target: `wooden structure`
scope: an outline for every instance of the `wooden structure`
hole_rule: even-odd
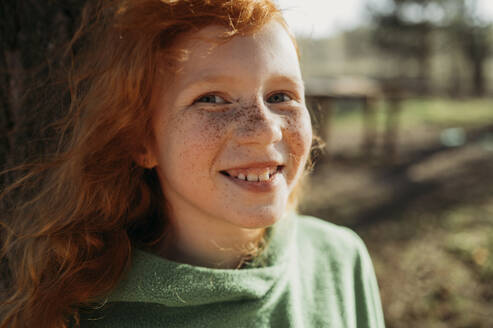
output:
[[[364,77],[342,77],[334,79],[320,78],[306,80],[306,97],[307,105],[312,111],[312,119],[320,137],[328,144],[330,137],[335,104],[344,101],[351,101],[361,104],[363,120],[363,130],[361,144],[361,152],[366,156],[371,157],[377,146],[377,137],[376,102],[385,99],[387,103],[385,132],[383,138],[383,149],[386,158],[393,161],[396,154],[396,146],[398,123],[398,115],[400,111],[400,98],[386,93],[378,82]],[[327,153],[330,154],[330,150],[327,144]]]

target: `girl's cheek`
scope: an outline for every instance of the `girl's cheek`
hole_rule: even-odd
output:
[[[251,115],[249,115],[249,111],[239,105],[238,107],[229,108],[227,111],[214,111],[198,108],[192,109],[194,110],[188,113],[182,118],[192,123],[191,132],[193,134],[205,141],[206,140],[213,141],[222,139],[226,136],[230,135],[233,129],[240,127],[246,128],[253,125]]]
[[[229,111],[221,112],[216,112],[199,108],[195,108],[181,113],[169,124],[169,128],[175,131],[174,135],[170,141],[176,154],[185,160],[186,165],[190,168],[195,165],[207,165],[212,166],[214,160],[224,145],[230,133],[233,124],[238,118],[238,114]]]
[[[286,122],[285,135],[289,140],[290,152],[294,155],[298,157],[306,157],[310,150],[312,142],[312,130],[310,117],[307,110],[294,111],[290,115],[286,116]]]
[[[199,108],[187,113],[181,118],[187,126],[187,134],[194,137],[194,139],[202,143],[207,143],[222,138],[229,128],[231,119],[231,114],[224,112],[214,112]]]

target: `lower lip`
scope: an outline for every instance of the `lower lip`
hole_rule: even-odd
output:
[[[282,172],[276,172],[270,179],[266,181],[262,181],[254,182],[237,179],[230,176],[222,175],[223,176],[240,187],[253,192],[259,192],[263,193],[266,192],[270,192],[274,190],[279,182],[282,174]]]

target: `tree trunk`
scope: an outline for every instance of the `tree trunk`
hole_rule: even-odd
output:
[[[483,97],[485,93],[485,89],[484,66],[484,59],[482,58],[477,58],[471,62],[472,70],[472,74],[473,92],[474,96],[479,97]]]
[[[57,116],[62,115],[51,108],[54,104],[48,103],[42,99],[50,96],[42,93],[47,84],[48,76],[57,66],[61,51],[72,35],[85,0],[46,1],[32,0],[2,0],[0,4],[0,162],[0,168],[10,167],[15,164],[36,156],[45,149],[35,140],[44,136],[43,127]],[[0,185],[7,183],[4,176],[0,176]]]
[[[44,94],[42,90],[48,90],[45,85],[49,74],[60,63],[55,58],[61,58],[60,51],[73,33],[84,1],[80,0],[65,0],[56,2],[52,0],[0,0],[0,146],[0,170],[13,166],[43,153],[46,149],[44,143],[40,141],[41,137],[46,136],[45,126],[63,113],[57,112],[55,104],[40,99],[50,97]],[[3,299],[3,291],[9,283],[9,274],[6,259],[2,258],[0,262],[0,299]],[[15,175],[9,173],[0,175],[0,191],[15,179]],[[5,215],[4,206],[9,206],[1,202],[0,207],[0,212]],[[0,239],[4,237],[0,229]]]

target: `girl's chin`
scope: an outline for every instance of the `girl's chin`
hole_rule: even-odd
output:
[[[271,210],[265,209],[262,211],[255,213],[252,210],[249,214],[245,213],[239,217],[230,217],[229,221],[234,224],[242,228],[249,229],[253,229],[266,228],[274,224],[280,220],[285,214],[287,210],[285,206],[282,210]]]

